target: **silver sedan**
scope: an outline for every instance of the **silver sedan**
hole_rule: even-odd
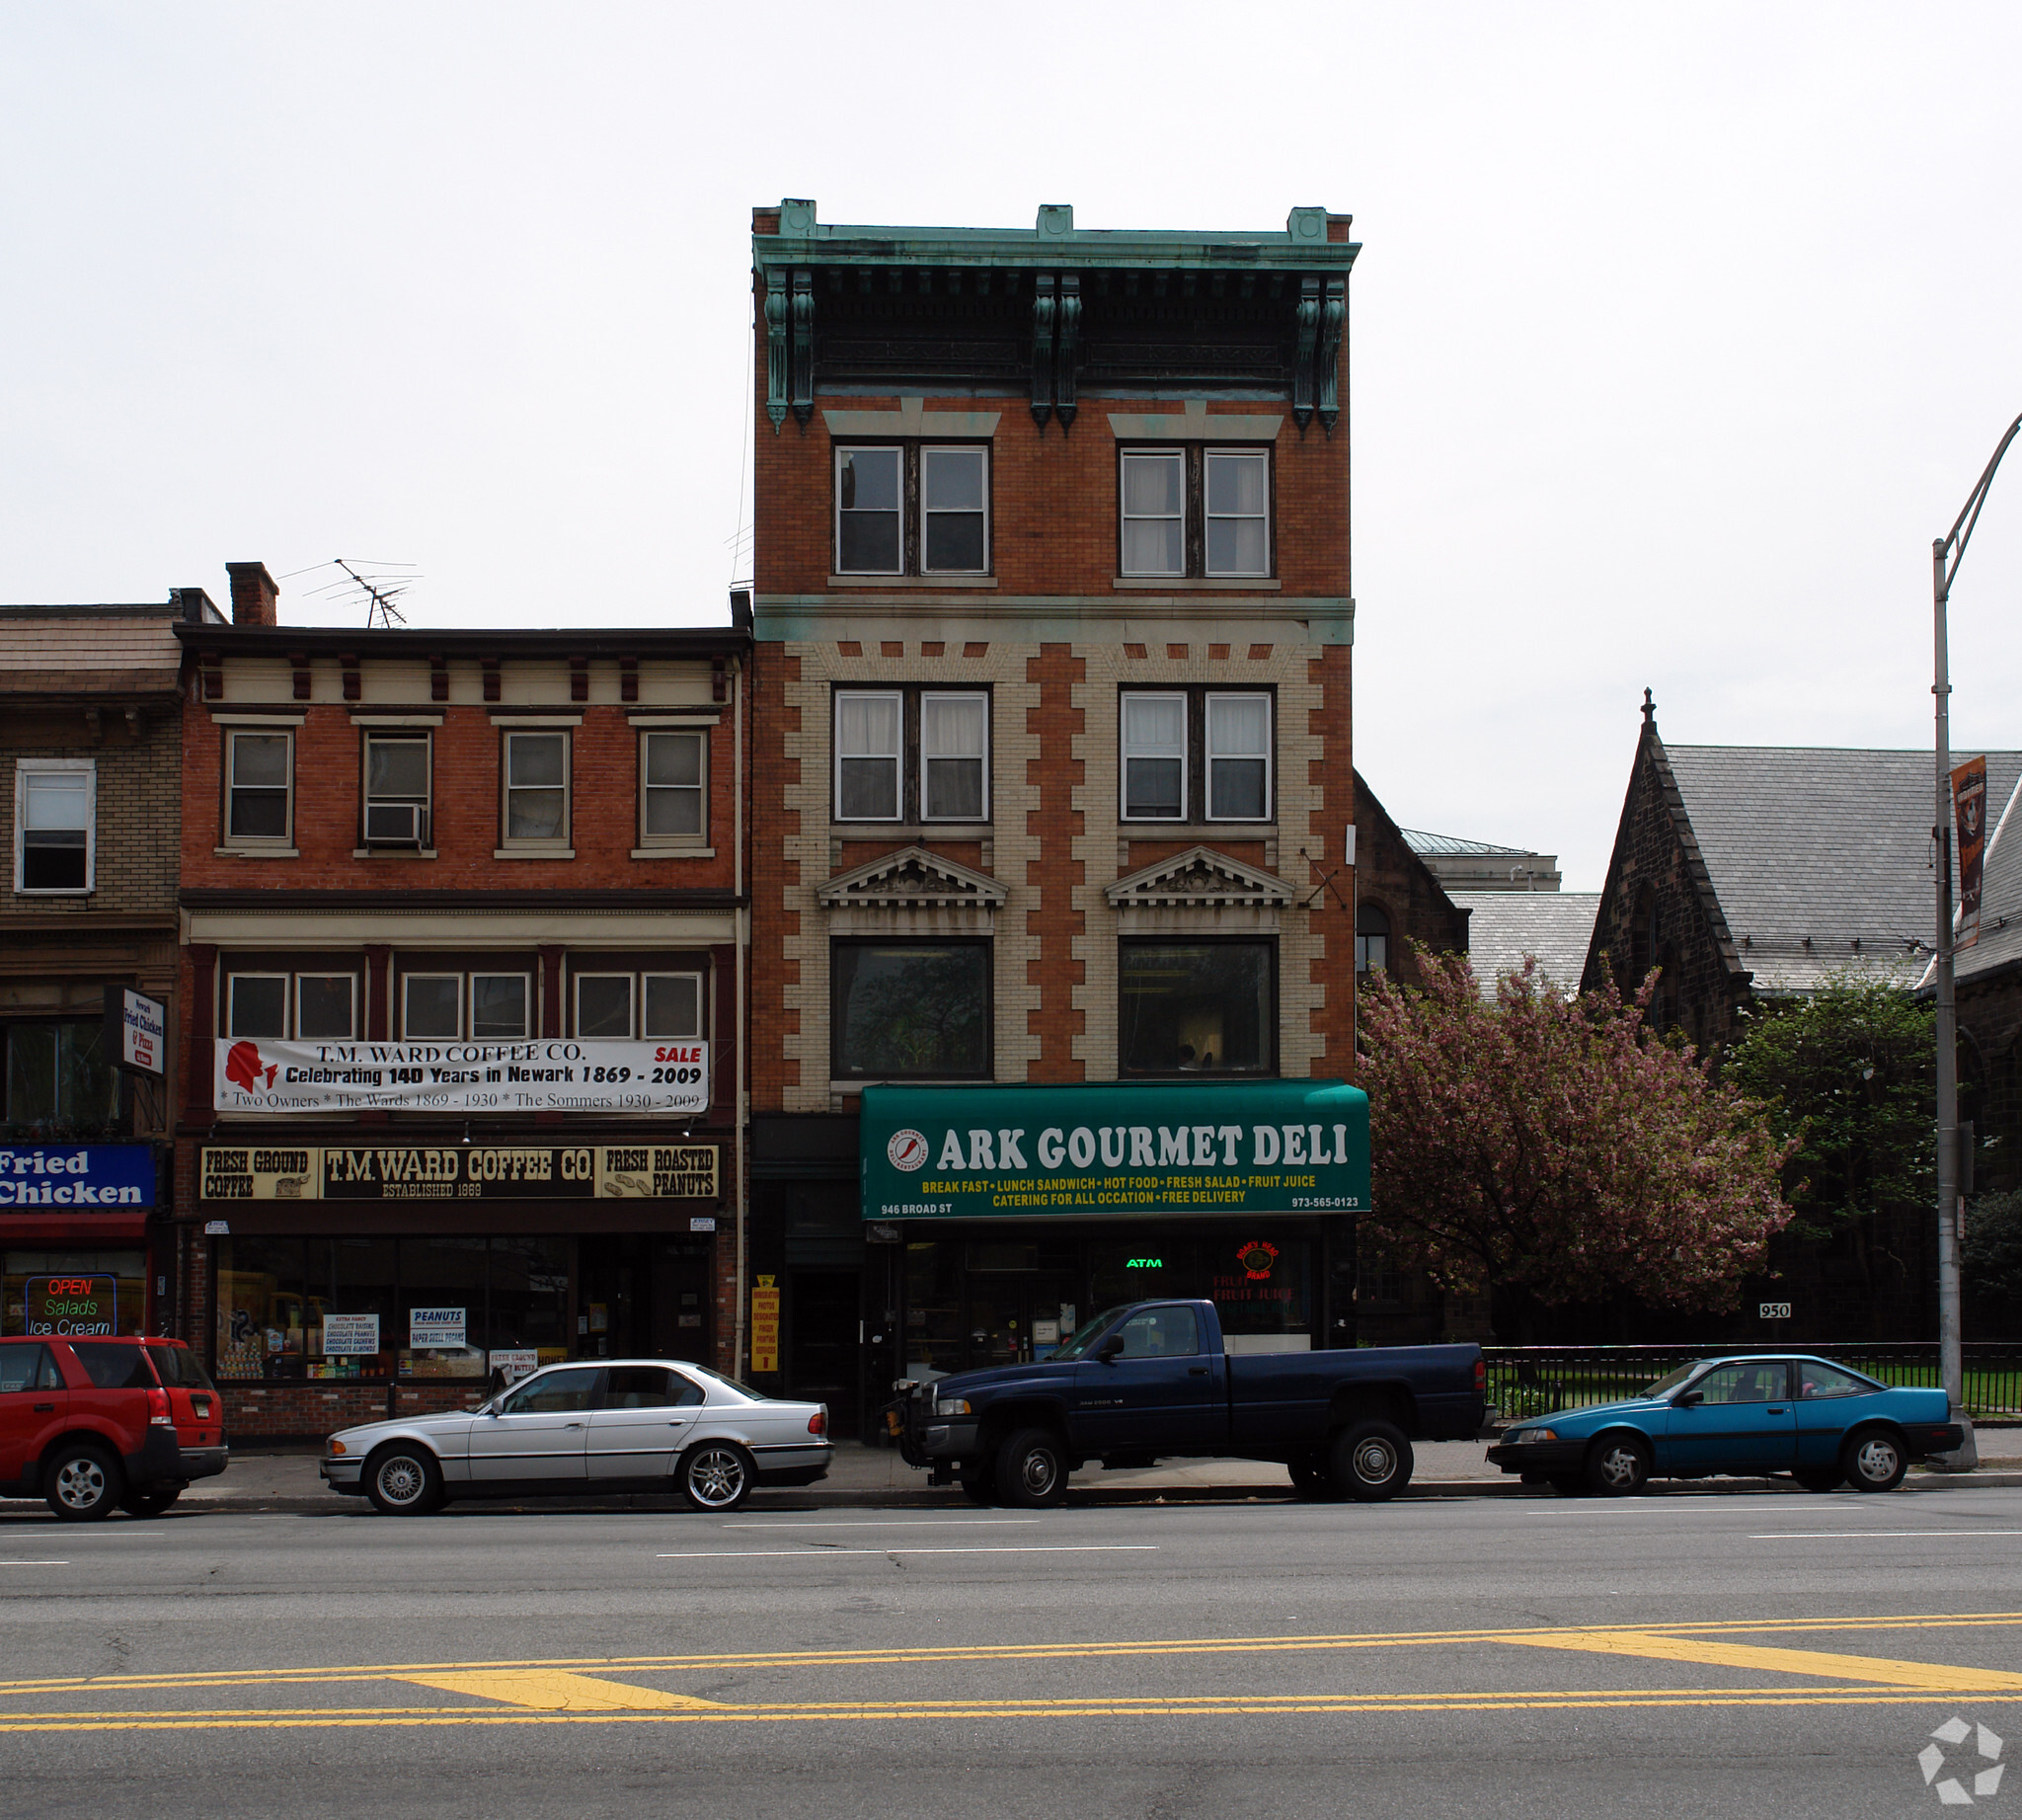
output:
[[[695,1364],[637,1359],[547,1366],[474,1410],[374,1423],[340,1431],[327,1441],[320,1474],[335,1492],[367,1496],[383,1514],[421,1514],[456,1498],[679,1490],[696,1510],[725,1513],[741,1507],[754,1487],[804,1486],[826,1475],[832,1452],[825,1404],[775,1399]]]

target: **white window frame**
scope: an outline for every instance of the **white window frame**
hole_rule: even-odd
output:
[[[906,805],[905,747],[905,691],[901,688],[839,688],[834,690],[831,709],[832,778],[832,819],[836,822],[873,823],[898,823],[904,820]],[[843,753],[840,731],[842,703],[847,699],[887,699],[896,704],[896,745],[893,753]],[[855,759],[890,759],[894,768],[894,812],[886,817],[847,816],[842,805],[842,766],[845,755]]]
[[[635,1041],[640,1019],[640,991],[637,976],[628,972],[585,972],[572,974],[572,991],[571,1020],[577,1040]],[[584,1038],[582,1031],[581,1001],[582,986],[586,980],[605,980],[619,979],[626,983],[628,997],[628,1035],[623,1038]]]
[[[572,726],[502,727],[500,780],[502,793],[500,833],[502,847],[542,851],[568,849],[573,837],[573,730]],[[555,835],[516,835],[511,832],[511,798],[514,788],[546,791],[554,785],[513,785],[511,778],[511,752],[513,741],[524,738],[559,738],[563,743],[562,784],[563,810],[561,831]]]
[[[1134,447],[1122,451],[1118,474],[1118,502],[1119,510],[1118,556],[1121,574],[1128,577],[1184,578],[1187,573],[1187,506],[1188,484],[1185,450],[1180,448]],[[1150,458],[1177,462],[1182,482],[1179,514],[1132,514],[1128,511],[1128,475],[1129,462]],[[1147,569],[1130,567],[1128,561],[1128,526],[1130,521],[1171,522],[1176,514],[1182,533],[1179,563],[1176,568]]]
[[[510,969],[472,969],[465,989],[465,1028],[471,1041],[502,1041],[530,1040],[534,1034],[536,1015],[534,976]],[[524,988],[524,1016],[522,1029],[515,1037],[488,1033],[481,1036],[476,1031],[475,983],[480,980],[508,979],[520,981]]]
[[[291,726],[225,726],[225,794],[222,842],[223,846],[258,849],[291,848],[294,834],[294,774],[295,729]],[[286,754],[286,777],[283,789],[285,807],[284,831],[273,835],[239,834],[233,831],[233,795],[236,788],[236,748],[240,739],[282,739]],[[268,791],[273,786],[249,784],[246,788]]]
[[[1174,825],[1189,821],[1191,783],[1190,766],[1192,736],[1190,699],[1186,690],[1130,689],[1119,693],[1119,820],[1125,822]],[[1163,752],[1133,754],[1129,747],[1128,703],[1134,699],[1152,699],[1178,702],[1181,708],[1182,737],[1180,753],[1181,779],[1179,813],[1173,816],[1132,814],[1128,794],[1129,762],[1133,755],[1164,758],[1172,755]]]
[[[20,759],[16,760],[14,817],[15,838],[15,892],[20,895],[44,896],[85,896],[95,891],[96,834],[96,765],[93,759]],[[28,888],[25,882],[29,781],[32,776],[57,774],[85,775],[85,883],[81,886]]]
[[[707,1039],[709,1017],[706,975],[698,970],[676,969],[659,969],[643,973],[640,979],[637,1025],[642,1040],[703,1041]],[[694,982],[697,1028],[693,1033],[666,1033],[650,1031],[645,1028],[649,987],[652,980],[684,979]]]
[[[432,839],[432,733],[426,730],[400,730],[388,728],[367,728],[363,730],[360,772],[361,813],[360,839],[364,846],[429,847]],[[413,797],[397,796],[374,798],[370,793],[371,747],[375,741],[393,744],[421,744],[425,761],[425,787],[418,805],[417,827],[413,838],[375,837],[371,831],[371,811],[375,801],[390,806],[406,807],[416,803]]]
[[[294,1006],[293,976],[288,972],[267,973],[234,970],[225,976],[224,1024],[228,1041],[238,1036],[236,1017],[236,987],[241,980],[280,981],[282,988],[282,1030],[279,1037],[266,1039],[279,1041],[288,1040],[294,1028],[292,1014]]]
[[[1201,500],[1203,575],[1209,577],[1267,578],[1272,574],[1273,554],[1272,519],[1273,464],[1268,453],[1257,450],[1209,447],[1204,451]],[[1210,514],[1211,470],[1214,462],[1231,460],[1260,462],[1264,477],[1264,504],[1261,514]],[[1264,526],[1264,558],[1261,568],[1215,568],[1211,556],[1210,522],[1215,518],[1240,522],[1259,516]]]
[[[401,1040],[405,1042],[449,1041],[461,1040],[464,1036],[467,999],[465,976],[461,973],[442,973],[420,970],[402,971],[400,978]],[[416,1034],[409,1030],[409,985],[416,980],[450,980],[456,984],[456,1030],[448,1035],[436,1033]]]
[[[974,825],[991,822],[991,691],[985,690],[936,688],[919,691],[919,821]],[[929,768],[935,760],[956,761],[967,759],[968,754],[930,754],[925,745],[926,703],[931,700],[960,700],[980,702],[982,710],[981,779],[979,813],[974,816],[935,816],[929,809]],[[901,764],[903,744],[903,706],[901,702]]]
[[[832,551],[836,574],[880,575],[901,575],[905,571],[907,473],[906,447],[901,443],[853,443],[836,445],[833,452],[831,483],[833,502]],[[841,542],[843,512],[840,476],[845,456],[889,451],[895,457],[897,466],[897,533],[895,562],[892,567],[879,569],[844,569]]]
[[[344,980],[349,989],[350,1011],[349,1031],[342,1037],[323,1037],[308,1039],[314,1041],[344,1041],[356,1040],[358,1033],[358,985],[356,975],[349,972],[324,972],[294,973],[288,998],[288,1015],[292,1021],[291,1027],[298,1034],[301,1029],[301,987],[305,980]]]
[[[923,443],[918,447],[920,519],[918,568],[921,575],[988,575],[991,571],[991,445],[974,443]],[[980,516],[982,520],[981,563],[973,568],[933,567],[928,564],[929,528],[932,517],[938,514],[972,515],[970,508],[928,508],[925,477],[927,456],[952,453],[980,457],[982,472]],[[903,499],[904,495],[904,464],[901,458],[901,505],[900,549],[902,563],[904,550]]]
[[[1211,822],[1233,822],[1258,825],[1274,821],[1275,799],[1275,703],[1271,692],[1262,690],[1225,690],[1206,693],[1204,697],[1204,722],[1202,732],[1206,790],[1205,819]],[[1251,760],[1257,753],[1216,753],[1213,747],[1214,703],[1222,701],[1263,701],[1265,713],[1264,765],[1264,802],[1261,816],[1218,815],[1215,806],[1215,760],[1219,757]]]
[[[707,845],[710,826],[710,731],[705,728],[653,727],[639,729],[638,763],[639,793],[639,845],[671,848]],[[695,832],[650,832],[648,811],[652,790],[687,789],[691,786],[656,786],[649,783],[649,752],[652,740],[667,738],[692,739],[699,746],[699,828]]]

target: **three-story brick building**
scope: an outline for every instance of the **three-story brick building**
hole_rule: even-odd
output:
[[[181,625],[187,699],[181,766],[186,1089],[177,1151],[178,1210],[193,1257],[186,1330],[205,1347],[235,1433],[319,1433],[374,1414],[471,1401],[501,1376],[555,1359],[648,1353],[730,1366],[737,1349],[746,636],[742,630],[348,631],[278,625],[275,587],[260,564],[232,564],[233,623]]]
[[[914,1128],[889,1134],[892,1167],[922,1170],[907,1218],[877,1219],[865,1172],[886,1166],[884,1125],[860,1120],[892,1083],[932,1084],[972,1189],[990,1172],[1109,1167],[1217,1168],[1267,1164],[1256,1109],[1281,1107],[1284,1163],[1346,1158],[1308,1093],[1353,1071],[1355,893],[1345,850],[1356,811],[1351,746],[1350,438],[1346,401],[1349,218],[1309,207],[1266,233],[1087,232],[1051,205],[1029,231],[831,226],[792,199],[753,211],[756,312],[752,1266],[779,1344],[753,1345],[753,1373],[849,1412],[881,1401],[894,1376],[1033,1356],[1093,1308],[1141,1293],[1214,1294],[1238,1345],[1299,1347],[1341,1337],[1350,1320],[1346,1222],[1291,1173],[1210,1215],[1150,1169],[1133,1192],[1036,1191],[1061,1212],[928,1194],[949,1170],[941,1140]],[[1011,1085],[1054,1093],[1008,1112]]]

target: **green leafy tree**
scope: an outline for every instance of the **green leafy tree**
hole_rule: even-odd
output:
[[[1743,1277],[1762,1261],[1769,1238],[1791,1218],[1778,1187],[1788,1146],[1773,1137],[1754,1102],[1712,1074],[1689,1047],[1661,1041],[1644,1026],[1655,976],[1632,1001],[1612,987],[1570,996],[1537,974],[1534,963],[1496,982],[1495,997],[1485,997],[1464,957],[1420,953],[1422,983],[1408,989],[1379,975],[1364,993],[1362,1083],[1370,1094],[1373,1212],[1363,1224],[1394,1256],[1456,1294],[1494,1293],[1503,1337],[1526,1342],[1538,1308],[1629,1296],[1646,1305],[1705,1310],[1733,1306]]]
[[[1968,1209],[1962,1251],[1962,1274],[1970,1323],[1967,1337],[1994,1339],[2022,1338],[2022,1190],[1981,1198]]]
[[[1935,1009],[1901,988],[1855,972],[1840,974],[1808,998],[1769,1002],[1754,1012],[1726,1065],[1726,1073],[1742,1091],[1763,1102],[1777,1136],[1796,1145],[1785,1174],[1785,1194],[1796,1213],[1790,1236],[1824,1243],[1844,1236],[1871,1297],[1878,1273],[1877,1215],[1935,1204]]]

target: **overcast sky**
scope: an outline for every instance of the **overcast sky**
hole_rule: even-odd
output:
[[[0,4],[0,600],[154,599],[189,582],[225,597],[224,562],[258,557],[279,576],[340,555],[419,564],[409,616],[420,625],[690,623],[723,619],[745,485],[749,206],[809,195],[828,221],[1029,225],[1039,201],[1070,201],[1086,227],[1278,228],[1294,202],[1351,211],[1364,249],[1351,281],[1359,768],[1402,824],[1560,852],[1571,889],[1601,883],[1648,683],[1671,742],[1919,746],[1930,740],[1929,558],[2022,398],[2022,9],[2006,6],[1100,5],[1028,13],[996,6],[230,5]],[[2022,747],[2022,450],[1997,484],[1954,593],[1955,745]],[[282,584],[284,621],[355,618],[302,576]]]

